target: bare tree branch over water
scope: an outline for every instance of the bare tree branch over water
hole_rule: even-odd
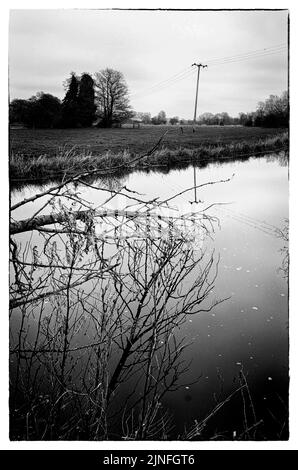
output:
[[[168,438],[171,431],[171,420],[162,403],[165,395],[183,385],[183,376],[191,365],[185,361],[184,352],[190,341],[182,336],[181,329],[187,317],[209,311],[224,299],[209,299],[217,277],[219,259],[212,247],[210,236],[218,220],[203,210],[193,213],[174,216],[163,213],[173,198],[149,200],[124,186],[106,193],[106,187],[84,180],[85,173],[14,205],[11,209],[12,216],[10,249],[11,265],[11,336],[10,340],[11,356],[10,374],[11,378],[10,406],[11,412],[11,438],[16,439],[135,439]],[[103,195],[103,200],[99,208],[84,198],[79,189],[84,187]],[[126,200],[125,210],[107,210],[107,203],[120,195]],[[30,203],[33,215],[20,221],[14,215]],[[44,200],[37,209],[32,202]]]

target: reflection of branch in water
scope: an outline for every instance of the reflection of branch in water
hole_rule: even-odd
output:
[[[96,168],[91,170],[83,172],[71,177],[67,178],[63,178],[63,181],[59,184],[48,189],[41,193],[35,195],[29,198],[24,199],[11,207],[10,210],[12,211],[28,203],[28,202],[32,202],[53,192],[54,191],[59,191],[70,183],[75,184],[79,180],[93,176],[107,173],[107,169],[98,169]],[[130,165],[133,167],[134,164],[144,158],[153,154],[158,148],[167,132],[167,130],[160,138],[156,144],[149,151],[144,154],[138,156],[132,160],[131,159]],[[124,162],[109,168],[108,172],[112,174],[116,172],[125,166]]]
[[[276,236],[281,239],[284,243],[284,245],[280,250],[280,251],[283,256],[281,267],[278,269],[281,271],[284,278],[288,279],[289,273],[289,220],[285,218],[284,225],[281,229],[277,229]]]
[[[257,419],[255,408],[252,398],[248,382],[242,366],[239,372],[239,387],[233,391],[224,399],[216,404],[216,406],[210,411],[206,417],[200,420],[194,420],[195,423],[182,437],[187,440],[198,440],[203,439],[204,433],[208,436],[207,428],[210,422],[216,418],[217,414],[225,408],[228,403],[241,396],[242,403],[243,425],[243,429],[236,431],[235,429],[232,435],[228,436],[231,431],[226,431],[219,433],[213,434],[212,428],[210,428],[211,435],[210,440],[222,439],[241,440],[256,440],[256,433],[264,422],[263,419]]]
[[[176,226],[180,218],[154,213],[170,201],[148,200],[125,187],[115,193],[129,195],[126,212],[94,209],[92,203],[80,199],[76,186],[59,186],[59,196],[55,197],[53,189],[14,206],[19,207],[42,197],[51,197],[51,214],[33,213],[34,217],[11,224],[11,384],[11,434],[13,438],[32,439],[107,439],[112,437],[131,439],[166,438],[169,434],[170,421],[162,406],[164,395],[180,386],[182,375],[190,368],[183,355],[187,344],[180,331],[188,315],[208,311],[221,301],[207,302],[217,279],[218,260],[212,251],[208,253],[204,241],[198,246],[191,243],[186,229]],[[207,237],[214,220],[205,213],[200,213],[198,217],[186,214],[185,219],[198,226]],[[20,234],[25,230],[30,233],[30,242],[24,250],[20,242]],[[97,218],[104,218],[106,229],[98,234]],[[127,236],[122,236],[125,227]]]

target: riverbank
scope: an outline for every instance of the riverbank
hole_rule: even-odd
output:
[[[193,137],[191,142],[184,138],[174,146],[172,128],[164,137],[155,152],[150,152],[162,134],[161,128],[153,145],[144,151],[137,152],[123,145],[124,150],[119,151],[115,150],[98,151],[90,149],[83,149],[75,145],[70,147],[64,146],[55,152],[44,152],[39,154],[17,151],[12,138],[11,143],[10,168],[10,181],[27,180],[49,180],[65,176],[70,177],[77,174],[90,171],[98,171],[101,176],[117,172],[129,172],[136,169],[171,168],[182,168],[192,164],[200,166],[207,166],[209,162],[236,159],[245,159],[251,156],[287,150],[289,143],[288,132],[284,130],[277,130],[273,131],[264,130],[264,134],[260,135],[259,129],[246,135],[246,138],[238,139],[237,132],[244,137],[242,128],[230,130],[224,133],[218,138],[216,133],[221,131],[213,128],[213,140],[209,131],[208,138],[203,139],[204,131],[200,130],[202,139],[198,141],[198,136]],[[36,148],[37,143],[31,143]]]

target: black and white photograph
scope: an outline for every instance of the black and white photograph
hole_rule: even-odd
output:
[[[9,355],[9,441],[117,441],[124,447],[130,441],[183,442],[284,442],[289,440],[290,327],[289,318],[289,66],[290,54],[289,9],[181,9],[95,8],[9,9],[8,59],[9,195],[9,326],[7,330]]]

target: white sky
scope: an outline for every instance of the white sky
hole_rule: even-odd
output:
[[[93,73],[106,67],[111,67],[123,72],[131,93],[131,104],[136,111],[149,112],[153,115],[164,109],[168,117],[175,115],[185,118],[193,117],[196,76],[194,72],[182,80],[147,90],[152,86],[191,66],[193,62],[206,61],[215,58],[229,57],[287,43],[287,11],[149,11],[69,10],[12,10],[10,16],[9,58],[10,72],[10,98],[28,98],[38,91],[48,92],[62,98],[64,94],[63,82],[72,71]],[[285,48],[282,52],[211,67],[201,72],[198,106],[198,115],[207,111],[215,113],[225,111],[234,116],[240,112],[254,110],[258,102],[273,94],[279,94],[287,88],[287,52]]]

